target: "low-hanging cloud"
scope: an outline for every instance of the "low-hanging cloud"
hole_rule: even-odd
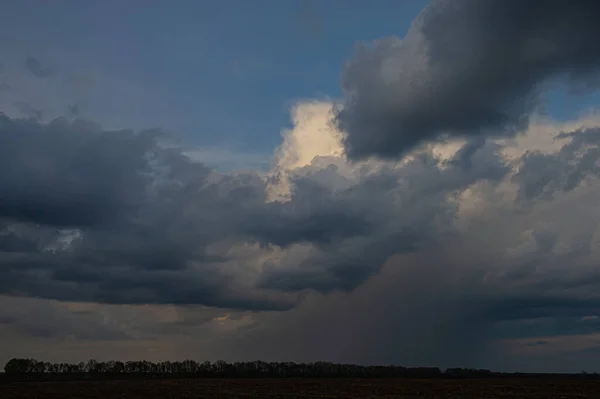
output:
[[[336,122],[346,134],[344,142],[348,156],[354,159],[376,156],[394,158],[405,154],[421,143],[444,136],[512,136],[526,129],[532,112],[536,109],[546,88],[556,80],[566,82],[574,90],[595,90],[600,64],[600,46],[596,39],[599,35],[600,4],[593,1],[534,0],[525,2],[517,0],[434,0],[414,21],[405,38],[389,37],[359,47],[355,56],[345,67],[341,81],[346,94],[343,106],[337,111]]]

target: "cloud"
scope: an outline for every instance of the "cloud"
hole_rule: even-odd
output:
[[[42,119],[43,113],[39,110],[33,107],[28,103],[23,101],[19,101],[14,104],[16,108],[20,111],[22,115],[26,117],[31,118],[38,120]]]
[[[271,200],[283,201],[290,198],[291,190],[290,173],[295,170],[310,166],[313,161],[325,166],[333,165],[337,167],[344,166],[343,157],[344,153],[340,133],[330,121],[333,110],[333,104],[329,101],[314,101],[308,100],[297,103],[291,110],[291,117],[294,129],[284,129],[281,134],[283,140],[281,144],[275,151],[273,159],[273,172],[270,177],[269,196]]]
[[[66,309],[68,305],[53,301],[44,301],[28,298],[0,297],[0,325],[11,328],[26,336],[42,339],[72,339],[88,341],[123,340],[132,339],[118,325],[114,325],[111,320],[107,320],[100,312],[71,312]]]
[[[246,206],[249,215],[264,194],[261,179],[251,175],[221,176],[182,155],[180,150],[159,148],[156,140],[160,132],[105,131],[81,120],[70,122],[60,118],[46,124],[28,120],[15,120],[2,116],[0,130],[2,161],[0,200],[2,267],[4,275],[0,288],[1,292],[60,299],[123,303],[156,302],[201,303],[244,308],[278,308],[291,306],[285,298],[278,300],[235,291],[243,289],[229,279],[225,268],[219,268],[228,257],[210,253],[210,247],[225,239],[243,237]],[[226,294],[219,292],[226,287],[232,292]]]
[[[292,128],[282,131],[282,143],[269,159],[268,170],[251,170],[260,157],[207,149],[185,149],[168,145],[168,137],[162,130],[110,130],[76,116],[45,121],[0,115],[0,335],[16,344],[1,353],[18,350],[33,356],[52,343],[52,356],[89,357],[206,358],[387,363],[414,365],[521,368],[573,365],[574,353],[591,366],[598,336],[600,219],[598,169],[600,162],[600,120],[596,114],[562,124],[534,114],[545,84],[562,73],[574,87],[594,76],[597,53],[587,39],[597,28],[587,27],[596,10],[563,9],[565,3],[533,1],[516,10],[516,2],[435,2],[419,16],[404,40],[386,38],[360,50],[344,71],[345,101],[301,100],[291,109]],[[238,159],[245,170],[216,170],[211,167],[228,157]],[[585,29],[569,35],[573,23]]]
[[[150,148],[153,139],[151,131],[135,136],[127,132],[103,132],[93,124],[77,121],[72,124],[63,119],[57,119],[46,125],[29,120],[14,120],[2,115],[0,122],[0,137],[2,156],[2,170],[0,176],[3,186],[0,190],[0,216],[21,221],[68,227],[76,227],[110,222],[128,211],[124,208],[137,206],[140,187],[144,184],[143,169],[146,165],[142,158]]]
[[[30,338],[77,341],[117,341],[138,340],[155,341],[166,336],[180,336],[182,332],[188,333],[191,329],[204,334],[221,333],[249,324],[248,314],[243,312],[231,313],[218,309],[199,306],[179,307],[171,305],[110,305],[4,296],[0,296],[0,325],[11,328]]]
[[[30,72],[33,75],[39,78],[47,78],[53,76],[53,69],[49,67],[43,65],[41,61],[36,58],[32,56],[27,56],[25,60],[25,66],[26,70]]]
[[[547,345],[548,343],[548,341],[539,340],[534,342],[526,344],[526,345],[531,347],[543,345]]]
[[[338,125],[346,133],[344,144],[349,158],[358,159],[373,156],[392,158],[405,154],[418,145],[445,136],[512,136],[527,129],[532,112],[536,110],[546,89],[556,80],[567,82],[573,90],[594,90],[597,86],[600,53],[596,39],[600,32],[597,21],[600,16],[600,4],[583,0],[574,2],[536,0],[527,2],[496,0],[483,2],[467,0],[435,0],[414,20],[405,38],[389,37],[359,46],[355,56],[344,68],[342,77],[345,99],[335,118]]]
[[[563,123],[537,119],[524,134],[513,139],[483,140],[475,137],[442,149],[438,143],[410,153],[402,162],[373,160],[351,163],[343,156],[320,155],[308,150],[297,168],[283,168],[291,185],[289,201],[308,192],[302,178],[328,184],[333,193],[346,187],[363,192],[348,202],[358,205],[363,198],[370,211],[362,211],[363,220],[376,220],[363,235],[346,239],[349,245],[336,251],[341,263],[330,264],[336,245],[323,247],[328,253],[318,252],[308,246],[297,246],[294,251],[309,255],[308,262],[269,273],[261,284],[291,290],[309,287],[321,294],[309,294],[295,309],[279,314],[265,313],[256,315],[256,328],[240,337],[222,343],[219,350],[230,358],[308,361],[317,359],[345,362],[501,368],[511,370],[577,371],[594,368],[593,346],[567,345],[569,339],[589,341],[599,329],[593,315],[600,304],[597,293],[598,229],[600,220],[595,198],[600,194],[594,164],[598,164],[596,119],[592,117]],[[547,195],[523,195],[530,183],[523,175],[546,177],[546,171],[529,162],[532,153],[547,156],[565,173],[551,174],[550,181],[542,179]],[[305,122],[286,134],[281,149],[312,136],[318,129]],[[412,216],[426,218],[406,223],[415,230],[431,233],[418,237],[395,235],[398,224]],[[550,342],[565,342],[565,350],[549,343],[545,352],[527,352],[527,356],[520,355],[526,346],[539,341]],[[422,225],[432,213],[444,229]],[[324,133],[309,148],[323,149],[320,143],[329,139]],[[374,209],[381,213],[382,219],[368,219]],[[370,263],[381,267],[353,268],[356,263],[364,266]],[[426,212],[440,205],[445,212]],[[388,194],[399,202],[386,202]],[[330,113],[324,106],[321,116]],[[397,177],[403,184],[394,185]]]
[[[81,107],[77,104],[72,104],[74,105],[69,105],[67,106],[68,114],[69,116],[76,117],[80,117],[81,115]]]
[[[268,201],[268,179],[256,172],[219,173],[187,158],[181,149],[161,145],[162,131],[106,131],[94,124],[76,118],[72,123],[60,117],[48,123],[2,117],[0,126],[1,160],[0,217],[2,221],[1,256],[5,277],[0,285],[0,292],[64,300],[115,303],[163,303],[196,304],[245,309],[285,309],[294,305],[304,290],[321,291],[352,290],[377,271],[390,255],[414,251],[444,238],[456,208],[448,192],[463,189],[481,179],[498,179],[507,172],[494,145],[482,143],[457,154],[440,169],[432,153],[423,153],[405,165],[363,165],[345,177],[321,158],[307,155],[314,150],[336,158],[335,144],[307,148],[308,140],[289,134],[293,149],[283,146],[274,168],[285,172],[293,193],[286,201]],[[311,133],[312,125],[297,118],[316,112],[318,121],[326,121],[327,108],[308,104],[296,112],[297,129]],[[411,199],[426,194],[428,201],[415,201]],[[342,161],[340,168],[356,168]],[[375,201],[370,195],[380,193]]]
[[[525,197],[530,200],[554,195],[558,191],[569,191],[580,185],[582,181],[592,176],[598,176],[600,169],[598,164],[600,136],[600,128],[592,128],[565,133],[561,133],[556,136],[556,140],[571,139],[555,154],[544,154],[536,151],[528,153],[523,157],[519,172],[514,175],[514,181],[520,184],[519,198]]]
[[[253,328],[254,320],[251,312],[238,312],[200,306],[144,305],[109,305],[93,303],[70,302],[31,298],[0,296],[0,364],[15,356],[29,356],[51,361],[63,361],[78,362],[93,358],[100,360],[128,360],[135,359],[158,360],[171,360],[190,358],[190,350],[202,351],[198,359],[218,360],[220,353],[212,351],[215,340],[229,339]]]
[[[237,152],[223,147],[202,147],[197,149],[186,149],[183,154],[194,161],[202,163],[209,167],[217,169],[221,171],[242,170],[264,170],[269,168],[270,164],[270,154],[251,153],[243,152]]]
[[[40,344],[69,335],[54,320],[65,314],[76,337],[58,346],[69,353],[101,354],[100,343],[114,355],[131,338],[147,344],[128,351],[148,358],[190,356],[189,347],[202,341],[197,358],[300,360],[320,359],[349,362],[488,367],[507,363],[502,345],[527,345],[513,340],[549,341],[548,336],[590,335],[597,331],[596,319],[582,319],[596,313],[600,299],[597,294],[598,228],[600,218],[596,198],[600,195],[594,160],[598,161],[597,121],[593,118],[557,124],[542,120],[514,139],[485,140],[478,137],[424,146],[399,161],[349,161],[343,151],[340,133],[329,122],[333,103],[299,102],[292,113],[294,127],[284,132],[270,171],[217,172],[189,158],[182,149],[165,146],[162,131],[107,131],[82,119],[49,122],[3,118],[0,135],[2,153],[0,254],[3,276],[0,291],[18,302],[37,296],[31,311],[57,315],[31,324],[9,311],[0,312],[4,334],[25,334]],[[153,304],[147,317],[130,319],[144,310],[143,304]],[[162,342],[159,352],[147,352],[154,342]],[[546,173],[545,163],[562,173]],[[272,190],[286,193],[282,197],[269,197]],[[544,158],[544,163],[530,161],[533,155]],[[81,344],[94,341],[87,353]]]

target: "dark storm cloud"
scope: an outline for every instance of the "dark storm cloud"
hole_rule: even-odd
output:
[[[31,118],[38,120],[42,118],[43,114],[42,111],[39,110],[35,108],[28,103],[23,101],[19,101],[14,104],[17,109],[20,112],[26,117]]]
[[[253,222],[248,231],[261,237],[267,242],[286,247],[294,243],[313,242],[325,245],[350,237],[369,234],[375,227],[365,217],[368,210],[364,206],[348,201],[347,192],[333,195],[329,187],[307,176],[293,179],[294,190],[295,194],[289,203],[271,203],[265,206],[263,214],[257,215],[260,219]]]
[[[490,298],[485,304],[485,309],[488,317],[492,318],[499,321],[510,320],[528,320],[539,319],[549,317],[560,317],[579,318],[596,313],[600,306],[600,298],[587,298],[582,294],[585,294],[586,282],[582,281],[572,287],[581,291],[567,294],[559,292],[568,288],[561,285],[553,288],[560,293],[552,294],[549,290],[545,290],[532,284],[530,293],[521,293],[517,296],[509,296],[494,298]],[[592,282],[588,280],[588,284],[597,285],[600,281]]]
[[[538,197],[520,197],[514,205],[527,201],[528,209],[496,207],[492,196],[482,224],[473,223],[459,233],[455,230],[437,242],[419,238],[414,242],[428,245],[410,254],[392,258],[379,274],[366,277],[355,272],[366,269],[352,267],[354,260],[358,265],[380,262],[379,254],[389,252],[388,245],[400,253],[408,240],[393,236],[390,230],[373,241],[354,241],[356,252],[347,247],[343,252],[346,262],[342,267],[323,266],[316,256],[296,269],[271,274],[263,283],[294,290],[309,286],[328,294],[308,299],[285,315],[259,317],[261,328],[225,344],[222,350],[236,359],[257,357],[278,360],[309,361],[316,358],[340,362],[375,363],[451,367],[476,367],[562,371],[594,364],[590,355],[561,368],[562,354],[547,355],[546,364],[531,354],[511,359],[503,340],[527,338],[535,342],[551,337],[576,342],[584,335],[598,333],[599,321],[595,316],[600,308],[598,261],[591,241],[598,227],[596,173],[589,165],[600,163],[599,142],[595,129],[561,133],[564,146],[552,155],[557,169],[580,177],[569,191],[579,190],[580,196],[565,201],[566,190],[558,190],[540,202]],[[489,155],[498,150],[498,146],[471,141],[443,164],[450,169],[427,169],[429,158],[418,158],[390,176],[414,177],[406,193],[415,193],[412,201],[403,201],[402,214],[420,214],[416,205],[427,206],[436,192],[449,194],[461,179],[474,182],[479,175],[487,188],[515,173],[535,174],[536,168],[527,165],[530,154],[526,154],[509,166]],[[363,282],[349,294],[331,293],[329,288],[357,276]],[[375,187],[394,187],[394,179],[385,179],[386,173],[378,173],[378,185],[363,184],[373,194]],[[391,204],[383,205],[380,192],[369,199],[374,209],[389,209]],[[529,232],[532,246],[515,254],[514,248],[523,246],[524,232]],[[374,242],[383,245],[371,251],[367,245]],[[554,178],[562,182],[566,175],[556,174]],[[330,274],[312,273],[316,270],[330,270]],[[383,231],[385,224],[379,222],[377,232]],[[529,341],[511,343],[526,347]],[[517,190],[521,190],[521,180],[516,178]],[[586,179],[595,190],[583,184]],[[386,246],[383,236],[391,238]],[[420,226],[417,219],[410,226]]]
[[[269,298],[242,292],[225,292],[230,283],[219,271],[219,259],[206,253],[207,245],[225,238],[244,235],[243,231],[236,231],[237,223],[243,223],[244,206],[253,207],[265,194],[257,176],[226,176],[211,183],[212,172],[201,164],[193,163],[177,150],[162,148],[157,143],[158,132],[105,131],[92,124],[79,120],[71,123],[63,119],[44,124],[29,120],[14,120],[2,115],[0,123],[0,217],[3,222],[0,234],[0,262],[3,272],[1,291],[49,298],[117,303],[202,303],[225,307],[282,308],[291,306],[285,299]]]
[[[559,152],[551,154],[545,154],[538,152],[529,152],[523,157],[519,172],[513,176],[513,181],[520,185],[519,196],[522,201],[528,202],[540,199],[546,199],[558,192],[569,192],[581,184],[586,178],[600,175],[600,166],[598,162],[600,155],[600,127],[558,134],[556,139],[569,139],[568,143],[563,146]]]
[[[399,252],[411,252],[435,243],[446,235],[457,208],[448,194],[481,180],[496,180],[508,172],[493,144],[481,142],[466,147],[441,170],[432,154],[424,153],[400,169],[385,167],[333,193],[330,182],[340,180],[336,167],[308,169],[304,176],[292,177],[294,197],[287,203],[266,203],[266,182],[256,173],[219,174],[184,156],[181,150],[160,145],[161,131],[106,131],[79,118],[72,122],[60,118],[46,124],[34,121],[0,117],[0,263],[4,272],[0,292],[72,301],[96,301],[106,303],[156,303],[197,304],[244,309],[285,309],[294,305],[296,292],[309,289],[325,292],[354,289],[379,269],[388,257]],[[236,242],[258,242],[265,251],[275,245],[285,251],[278,261],[254,259],[248,254],[231,254]],[[246,272],[238,267],[245,267],[255,280],[240,277]]]
[[[536,346],[547,345],[548,343],[548,341],[539,340],[532,343],[526,345],[531,347]]]
[[[340,294],[311,298],[285,314],[259,318],[262,328],[225,344],[222,350],[239,358],[259,358],[281,361],[310,361],[316,358],[338,362],[379,364],[388,363],[417,366],[508,368],[526,369],[533,360],[523,354],[518,357],[518,363],[510,363],[504,348],[496,342],[505,339],[592,334],[598,332],[598,322],[581,320],[587,315],[597,313],[600,302],[597,292],[598,282],[589,271],[581,270],[577,259],[563,259],[571,271],[539,275],[539,270],[527,269],[519,279],[507,279],[487,274],[490,270],[507,268],[509,262],[494,252],[501,243],[483,239],[479,242],[473,238],[484,233],[477,228],[470,235],[414,255],[397,257],[389,261],[380,274],[372,277],[350,294]],[[540,268],[547,267],[544,258],[538,255],[537,264]],[[502,225],[492,219],[492,229],[502,229]],[[548,371],[562,371],[557,362]],[[576,282],[570,277],[577,272],[582,277]],[[543,284],[550,278],[555,280],[551,286]]]
[[[460,296],[466,288],[456,276],[461,267],[452,260],[441,262],[450,254],[440,251],[430,255],[402,256],[388,262],[380,274],[373,276],[352,293],[338,293],[325,296],[311,296],[295,309],[280,315],[258,315],[260,328],[224,344],[224,353],[242,354],[246,358],[257,358],[281,361],[310,361],[317,359],[346,363],[373,364],[399,364],[409,366],[478,366],[488,354],[484,347],[488,338],[484,324],[468,315],[470,298]]]
[[[72,104],[74,105],[69,105],[67,106],[68,114],[71,116],[76,117],[80,117],[81,115],[81,106],[78,104]]]
[[[28,56],[25,60],[25,67],[30,73],[39,78],[46,78],[52,76],[53,72],[52,68],[43,65],[41,61],[36,58],[32,56]]]
[[[276,309],[286,308],[294,304],[287,298],[238,291],[219,266],[230,257],[209,254],[207,248],[221,240],[247,237],[266,242],[298,241],[313,242],[325,241],[337,235],[341,225],[356,233],[351,223],[360,224],[359,218],[347,219],[341,210],[334,219],[327,213],[333,206],[311,208],[311,200],[307,198],[297,200],[306,209],[301,212],[295,203],[286,208],[265,205],[265,184],[256,174],[218,175],[183,156],[179,150],[161,148],[156,141],[158,132],[104,131],[98,127],[80,120],[71,123],[61,118],[45,124],[29,120],[14,120],[2,115],[0,126],[0,216],[3,220],[0,257],[4,274],[0,287],[2,292],[71,300],[98,301],[112,303],[194,303],[235,308]]]
[[[322,228],[332,222],[331,216],[339,215],[340,210],[344,211],[348,221],[355,219],[362,222],[349,224],[336,220],[341,232],[337,233],[332,226],[329,230],[330,240],[317,240],[319,247],[300,260],[290,259],[284,265],[267,265],[261,280],[261,286],[279,290],[292,291],[314,289],[324,293],[340,289],[347,291],[354,289],[380,270],[386,259],[395,254],[409,253],[436,246],[451,236],[452,223],[456,215],[456,204],[453,200],[453,194],[479,181],[500,181],[509,171],[498,153],[499,147],[492,143],[479,143],[474,147],[470,144],[445,163],[442,170],[430,152],[422,154],[399,169],[383,168],[376,173],[364,177],[349,188],[338,192],[333,196],[324,192],[304,197],[310,190],[303,191],[307,183],[316,184],[311,173],[296,181],[297,196],[291,201],[306,201],[309,197],[314,202],[327,205],[319,209],[327,210],[330,216],[320,219]],[[300,202],[303,208],[307,210],[307,203]],[[293,232],[297,232],[296,228],[289,228]]]
[[[341,129],[347,133],[345,140],[346,151],[351,158],[358,159],[374,155],[389,158],[400,156],[419,144],[445,134],[457,136],[512,135],[525,129],[531,113],[539,102],[544,85],[554,78],[566,79],[573,85],[591,88],[600,66],[600,44],[597,39],[600,34],[600,3],[592,0],[565,1],[561,0],[488,0],[435,0],[417,17],[404,40],[393,37],[379,40],[370,45],[361,46],[343,71],[342,81],[346,96],[343,108],[338,111],[336,120]]]
[[[21,335],[33,338],[50,339],[63,339],[67,337],[88,342],[93,341],[128,340],[134,339],[124,331],[119,324],[104,319],[104,315],[97,312],[77,312],[69,311],[67,307],[55,301],[45,301],[27,298],[11,298],[0,295],[0,324],[17,332]]]
[[[143,188],[147,181],[143,174],[150,171],[143,157],[150,149],[153,138],[149,131],[136,136],[128,132],[105,132],[88,123],[77,121],[72,124],[63,119],[57,119],[46,125],[30,120],[15,120],[0,114],[0,217],[28,222],[53,225],[60,227],[95,225],[114,222],[117,217],[124,217],[140,203]]]
[[[458,217],[457,193],[478,183],[490,189],[520,173],[534,175],[536,168],[528,165],[529,153],[511,163],[502,157],[500,144],[474,137],[448,159],[440,160],[426,150],[399,164],[383,164],[355,170],[358,177],[345,177],[340,167],[310,165],[290,177],[294,196],[286,203],[265,203],[265,181],[255,173],[219,174],[189,160],[178,150],[158,145],[159,132],[108,132],[82,121],[49,123],[7,119],[1,138],[14,154],[6,153],[13,179],[2,178],[29,188],[38,196],[74,199],[104,217],[90,220],[74,213],[65,224],[51,201],[38,201],[50,210],[31,214],[6,210],[0,223],[0,291],[5,294],[113,304],[200,304],[231,309],[286,310],[290,311],[251,313],[252,325],[217,340],[219,348],[210,350],[229,359],[312,360],[417,365],[490,367],[500,357],[492,345],[498,338],[531,337],[597,332],[597,322],[580,320],[595,313],[600,303],[597,273],[587,267],[592,232],[565,244],[567,229],[559,215],[585,233],[580,217],[594,225],[594,212],[585,212],[585,201],[548,210],[557,226],[538,224],[520,226],[521,219],[548,220],[548,216],[534,214],[537,204],[552,201],[563,189],[539,202],[536,196],[519,199],[533,205],[521,215],[486,209],[486,221],[459,231],[455,224]],[[581,176],[571,192],[596,173],[589,166],[600,161],[597,136],[593,129],[562,133],[563,147],[554,154],[557,169]],[[71,320],[78,340],[131,340],[129,330],[113,324],[94,335],[97,313],[85,312]],[[5,311],[3,322],[12,331],[47,339],[70,334],[52,318],[29,324],[18,315]],[[170,334],[184,334],[185,323],[170,325],[148,323],[133,329],[155,339],[171,339]],[[238,240],[259,243],[260,251],[279,246],[278,256],[264,260],[259,271],[252,251],[231,246]],[[532,248],[524,255],[507,259],[507,249],[520,244],[522,230],[531,229]],[[78,164],[78,170],[69,170],[60,163],[77,152],[69,148],[81,149],[96,166]],[[103,202],[84,200],[105,192],[125,190],[122,185],[132,190],[130,195]],[[121,144],[127,148],[128,158],[118,151]],[[520,191],[522,180],[513,180]]]

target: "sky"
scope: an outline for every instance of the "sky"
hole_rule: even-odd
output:
[[[372,3],[336,0],[326,2],[261,0],[257,2],[231,1],[178,1],[176,6],[160,1],[131,0],[125,3],[111,0],[90,4],[74,1],[56,3],[24,0],[11,2],[0,11],[0,33],[13,39],[3,47],[3,64],[17,73],[26,57],[32,56],[54,71],[55,86],[43,98],[37,90],[22,99],[32,107],[46,110],[48,118],[66,113],[69,105],[77,105],[82,115],[112,126],[138,129],[158,126],[182,137],[189,146],[216,147],[221,151],[247,153],[250,162],[268,158],[281,139],[279,131],[289,124],[289,107],[300,98],[338,97],[341,93],[339,75],[343,62],[350,57],[356,40],[370,40],[392,34],[403,34],[412,20],[426,3],[422,1],[407,2],[379,1]],[[212,166],[228,167],[214,160]]]
[[[0,9],[0,35],[11,38],[0,49],[0,307],[0,364],[13,356],[76,362],[88,359],[326,361],[350,363],[482,368],[511,371],[599,372],[600,334],[600,116],[598,109],[600,74],[600,5],[592,1],[531,0],[335,1],[158,1],[48,2],[24,0],[8,2]]]

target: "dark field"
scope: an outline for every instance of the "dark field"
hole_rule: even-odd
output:
[[[128,398],[274,398],[467,398],[524,398],[541,399],[600,398],[600,380],[536,378],[523,378],[521,379],[482,379],[460,380],[437,379],[433,380],[409,379],[207,379],[181,380],[140,380],[59,382],[41,382],[5,383],[0,385],[0,399],[26,398],[53,398],[57,399],[76,398]]]

